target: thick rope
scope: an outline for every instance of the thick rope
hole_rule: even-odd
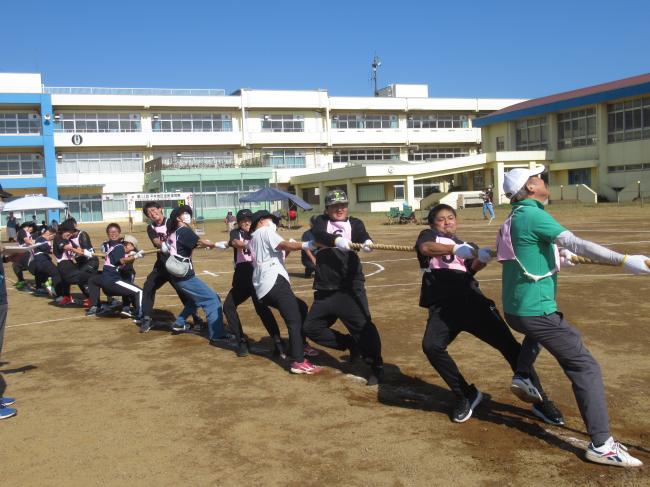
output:
[[[149,249],[151,250],[147,250],[143,251],[143,254],[146,255],[154,254],[160,252],[160,249]],[[92,254],[97,257],[106,257],[106,254],[101,252],[96,252]]]
[[[388,244],[375,243],[367,245],[372,249],[377,250],[399,251],[410,252],[415,251],[415,247],[407,245],[400,245]],[[617,264],[597,261],[576,255],[570,260],[575,264],[589,264],[596,265],[617,266]],[[349,247],[354,250],[361,250],[364,245],[359,243],[350,243]],[[646,260],[645,264],[650,269],[650,260]],[[494,250],[491,253],[493,257],[497,256]]]

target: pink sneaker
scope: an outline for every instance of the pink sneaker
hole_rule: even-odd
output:
[[[306,374],[310,375],[315,374],[321,372],[322,368],[312,364],[305,358],[303,362],[292,362],[290,369],[291,373],[298,374]]]
[[[320,352],[320,351],[314,348],[307,344],[305,344],[304,347],[304,354],[305,356],[314,357],[319,356]]]

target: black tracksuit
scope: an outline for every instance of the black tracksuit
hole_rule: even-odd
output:
[[[419,253],[419,245],[426,242],[435,242],[440,235],[433,229],[421,231],[416,244],[418,259],[423,272],[419,306],[429,309],[429,315],[422,343],[423,351],[434,368],[458,398],[471,397],[475,389],[467,383],[456,364],[447,351],[448,345],[463,331],[470,333],[500,352],[509,364],[512,370],[516,373],[517,361],[521,347],[500,314],[494,302],[483,295],[479,288],[479,284],[474,278],[475,273],[472,269],[472,260],[463,261],[464,269],[440,268],[430,269],[431,258]],[[531,374],[520,374],[530,378],[544,398],[546,397],[535,371],[531,368]],[[446,263],[461,262],[455,256],[434,257]],[[444,237],[456,243],[464,243],[454,237]]]
[[[315,219],[312,231],[316,242],[332,248],[320,249],[316,255],[316,265],[314,285],[314,300],[304,324],[303,331],[306,337],[323,346],[340,350],[351,349],[356,341],[363,355],[372,361],[374,366],[381,366],[383,362],[381,355],[381,341],[378,331],[371,318],[364,285],[365,281],[360,260],[356,251],[344,251],[334,247],[336,238],[341,235],[327,233],[329,217],[321,215]],[[355,243],[363,243],[370,238],[361,220],[350,216],[351,241]],[[351,334],[345,335],[330,328],[338,317]]]

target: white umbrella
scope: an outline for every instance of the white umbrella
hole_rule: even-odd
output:
[[[2,208],[2,212],[14,211],[37,210],[46,210],[63,209],[68,208],[66,204],[58,200],[48,197],[40,195],[31,195],[33,196],[28,196],[14,200],[5,204],[4,208]]]

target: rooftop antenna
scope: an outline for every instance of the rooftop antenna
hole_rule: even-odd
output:
[[[379,57],[375,54],[373,58],[372,65],[371,63],[372,71],[371,80],[372,80],[374,87],[374,96],[378,96],[377,81],[377,71],[380,66],[381,66],[381,61]]]

